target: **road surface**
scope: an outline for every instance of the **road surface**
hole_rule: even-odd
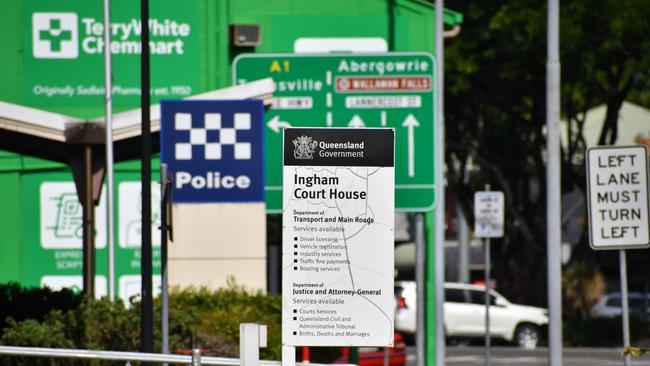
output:
[[[563,353],[563,366],[624,366],[623,359],[620,355],[620,349],[616,348],[564,348]],[[492,347],[491,352],[491,366],[498,366],[526,365],[535,366],[548,366],[548,348],[541,348],[534,350],[525,350],[514,347]],[[484,347],[447,347],[446,366],[469,366],[484,365]],[[650,354],[642,357],[632,357],[632,366],[650,366]],[[414,347],[409,346],[407,366],[417,366]]]

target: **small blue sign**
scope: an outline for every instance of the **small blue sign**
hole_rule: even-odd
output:
[[[173,202],[199,203],[210,202],[264,202],[263,134],[264,108],[262,100],[200,101],[161,101],[161,161],[167,164],[170,172],[173,176]]]

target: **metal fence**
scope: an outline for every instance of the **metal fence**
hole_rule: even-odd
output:
[[[192,356],[151,353],[126,352],[74,349],[50,348],[29,347],[0,346],[0,355],[37,357],[60,358],[88,360],[121,361],[125,361],[125,366],[133,361],[164,364],[181,364],[193,366],[210,365],[265,366],[297,365],[308,366],[326,366],[326,364],[319,364],[307,362],[295,362],[295,347],[283,347],[283,362],[259,360],[259,349],[267,347],[267,329],[265,325],[250,323],[241,323],[240,328],[240,358],[210,357],[202,357],[200,349],[192,349]],[[338,365],[342,366],[354,366],[352,365]]]
[[[136,361],[142,362],[174,364],[181,364],[194,366],[209,365],[241,365],[240,359],[234,358],[212,357],[207,357],[201,356],[200,350],[193,350],[192,356],[164,354],[150,353],[126,352],[69,349],[26,347],[4,346],[0,346],[0,355],[41,357],[95,360],[120,361],[124,361],[126,365]],[[263,366],[279,366],[283,363],[279,361],[269,361],[259,360],[257,364]],[[312,366],[324,366],[323,364],[309,363],[303,363],[299,362],[295,365]]]

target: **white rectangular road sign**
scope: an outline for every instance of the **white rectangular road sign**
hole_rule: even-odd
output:
[[[587,171],[590,245],[595,249],[623,249],[646,248],[650,246],[650,238],[648,226],[649,209],[648,198],[648,158],[647,148],[641,144],[637,146],[605,147],[589,148],[587,152]]]
[[[395,208],[394,129],[289,128],[284,131],[283,205],[283,270],[282,342],[284,346],[392,346],[394,327],[394,212]]]
[[[476,237],[483,238],[494,238],[503,237],[504,233],[504,196],[503,192],[497,191],[477,191],[474,196],[474,206],[475,222],[474,233]]]

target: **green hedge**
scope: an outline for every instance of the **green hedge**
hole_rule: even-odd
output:
[[[622,321],[620,316],[616,317],[608,318],[571,319],[563,322],[563,335],[565,346],[583,347],[622,347]],[[631,344],[634,345],[640,342],[644,342],[650,339],[650,320],[632,316],[630,318],[630,328]]]
[[[57,310],[66,311],[77,308],[82,300],[82,296],[74,293],[70,290],[66,289],[59,291],[54,291],[48,288],[25,288],[16,283],[10,283],[6,284],[0,284],[0,336],[2,335],[2,331],[7,325],[6,321],[9,318],[19,321],[30,319],[43,320],[48,313],[53,310]]]
[[[248,291],[230,281],[228,288],[212,291],[205,288],[173,289],[170,294],[169,308],[170,348],[173,352],[184,352],[196,347],[202,348],[205,356],[239,357],[239,324],[245,321],[268,325],[268,347],[261,350],[261,358],[279,360],[281,356],[281,297]],[[4,345],[125,351],[139,351],[140,303],[133,301],[128,308],[120,301],[111,302],[105,298],[100,300],[82,300],[76,308],[64,311],[54,310],[41,318],[18,321],[7,317],[0,341]],[[0,365],[123,365],[123,362],[97,362],[15,357],[0,357]],[[154,302],[154,330],[155,348],[158,353],[161,349],[160,340],[160,299]]]

